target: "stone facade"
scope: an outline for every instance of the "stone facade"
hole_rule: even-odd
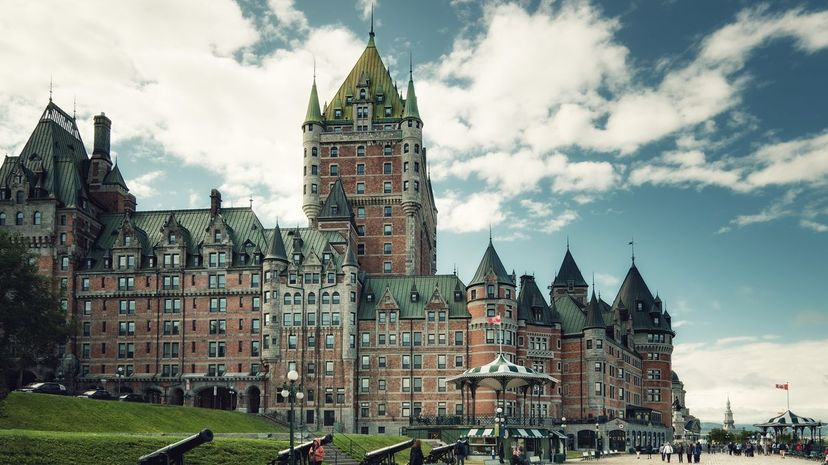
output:
[[[389,434],[422,421],[455,423],[466,420],[472,408],[470,397],[445,381],[463,370],[491,362],[500,351],[511,361],[551,375],[561,383],[528,392],[507,391],[503,399],[507,416],[555,422],[567,416],[574,441],[586,443],[594,422],[607,426],[620,419],[638,428],[638,443],[664,437],[672,422],[670,377],[673,330],[659,298],[653,297],[634,263],[612,305],[591,294],[568,248],[548,295],[541,291],[533,276],[508,274],[490,239],[474,277],[466,285],[455,275],[436,275],[436,212],[412,78],[404,100],[378,56],[372,35],[367,48],[326,108],[320,108],[314,82],[303,130],[303,207],[309,227],[289,229],[264,227],[251,208],[223,208],[219,191],[210,192],[209,208],[174,211],[141,211],[109,154],[110,119],[96,116],[93,156],[88,157],[73,119],[51,102],[20,157],[7,157],[0,170],[0,226],[31,246],[43,274],[58,278],[68,318],[76,320],[79,328],[64,351],[72,362],[63,379],[77,389],[94,386],[145,393],[153,402],[286,414],[288,406],[279,394],[288,371],[298,370],[305,396],[294,414],[308,427]],[[494,414],[495,392],[479,390],[473,410],[479,417]],[[499,314],[501,324],[488,322]]]

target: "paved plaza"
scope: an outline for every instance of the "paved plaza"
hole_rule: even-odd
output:
[[[783,464],[803,465],[810,464],[819,465],[820,461],[803,459],[789,456],[783,459],[779,455],[771,456],[760,456],[748,457],[723,454],[702,454],[699,464],[710,465],[750,465]],[[607,465],[659,465],[666,464],[666,461],[662,462],[659,455],[655,454],[648,460],[646,455],[642,455],[638,460],[635,455],[626,454],[603,457],[599,460],[592,460],[584,461],[580,459],[569,459],[566,463],[576,463],[586,462]],[[473,456],[466,460],[466,465],[483,465],[485,460],[481,457]],[[670,463],[672,465],[680,463],[674,455]],[[686,458],[683,464],[687,463]]]

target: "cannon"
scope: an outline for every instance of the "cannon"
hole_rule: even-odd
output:
[[[301,464],[308,463],[308,457],[309,451],[312,445],[313,440],[293,446],[297,464]],[[289,464],[290,454],[290,449],[286,449],[279,452],[276,458],[270,461],[268,465],[285,465]],[[320,439],[320,442],[323,446],[332,443],[333,439],[333,434],[328,434]]]
[[[411,447],[415,440],[411,438],[410,440],[366,453],[359,465],[393,465],[396,463],[395,458],[395,454]]]
[[[423,462],[429,464],[442,462],[447,464],[451,464],[455,463],[454,453],[455,443],[445,445],[433,448]]]
[[[184,454],[193,449],[205,443],[212,441],[213,437],[213,433],[208,429],[204,429],[199,433],[169,445],[143,456],[138,459],[138,465],[184,465]]]

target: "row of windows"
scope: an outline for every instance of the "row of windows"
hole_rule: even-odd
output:
[[[176,298],[163,299],[163,313],[180,313],[182,309],[182,299]],[[118,301],[118,308],[119,314],[134,314],[136,311],[136,301],[133,299],[123,299]],[[209,310],[212,312],[227,312],[227,298],[222,297],[218,298],[209,298]],[[80,304],[84,315],[91,315],[92,311],[92,301],[86,300]],[[261,309],[261,299],[257,296],[252,296],[251,301],[252,304],[251,311],[257,311]],[[239,306],[244,308],[244,296],[239,296]],[[151,311],[151,303],[153,299],[147,299],[147,309]],[[192,308],[197,308],[196,299],[192,298]],[[103,311],[107,311],[107,301],[103,300]]]
[[[321,304],[340,304],[341,300],[340,294],[336,291],[330,294],[326,291],[321,294]],[[297,292],[292,294],[286,292],[283,297],[283,304],[289,305],[287,304],[301,305],[303,300],[302,294]],[[307,304],[316,304],[317,299],[315,292],[309,292],[307,296]],[[269,302],[268,292],[266,292],[265,302]]]
[[[491,299],[498,298],[497,290],[495,285],[486,285],[486,297],[484,298]],[[503,298],[508,299],[512,299],[512,294],[511,289],[504,287],[504,293]],[[472,288],[471,293],[471,300],[477,299],[477,290]]]
[[[163,335],[176,335],[180,334],[181,320],[165,320],[161,323]],[[136,327],[134,321],[118,321],[118,336],[135,336]],[[225,320],[209,320],[209,334],[226,334],[227,325]],[[250,334],[260,334],[261,330],[261,319],[253,318],[250,324]],[[83,336],[88,337],[92,335],[92,322],[86,321],[82,323],[82,332]],[[238,319],[238,330],[243,332],[245,319]],[[146,333],[152,332],[152,324],[151,320],[146,320]],[[101,333],[106,333],[107,321],[101,321]],[[196,320],[192,320],[192,330],[197,331],[197,324]]]
[[[42,225],[42,215],[40,211],[35,211],[32,215],[32,225]],[[15,215],[15,225],[23,225],[25,217],[24,212],[18,211]],[[6,225],[7,219],[5,212],[0,212],[0,226]]]
[[[401,355],[401,369],[407,369],[413,368],[420,369],[423,367],[423,355],[417,354],[413,355]],[[439,353],[436,357],[436,369],[446,369],[448,365],[448,355]],[[360,362],[360,369],[372,369],[371,360],[372,356],[368,355],[362,355]],[[387,368],[387,356],[381,355],[377,357],[377,368]],[[464,365],[464,359],[462,355],[455,355],[453,368],[462,368]]]

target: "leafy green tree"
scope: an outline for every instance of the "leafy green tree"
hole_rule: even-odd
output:
[[[0,230],[0,391],[5,391],[6,383],[10,374],[17,373],[21,381],[23,370],[55,355],[57,345],[65,343],[68,333],[66,314],[60,307],[53,281],[39,274],[25,245],[15,242],[7,232]]]
[[[749,431],[742,429],[736,433],[736,439],[739,443],[743,443],[747,441],[754,436],[755,432],[753,431]]]
[[[722,429],[712,429],[708,434],[708,438],[711,442],[719,444],[726,444],[734,440],[733,434],[729,432]]]

